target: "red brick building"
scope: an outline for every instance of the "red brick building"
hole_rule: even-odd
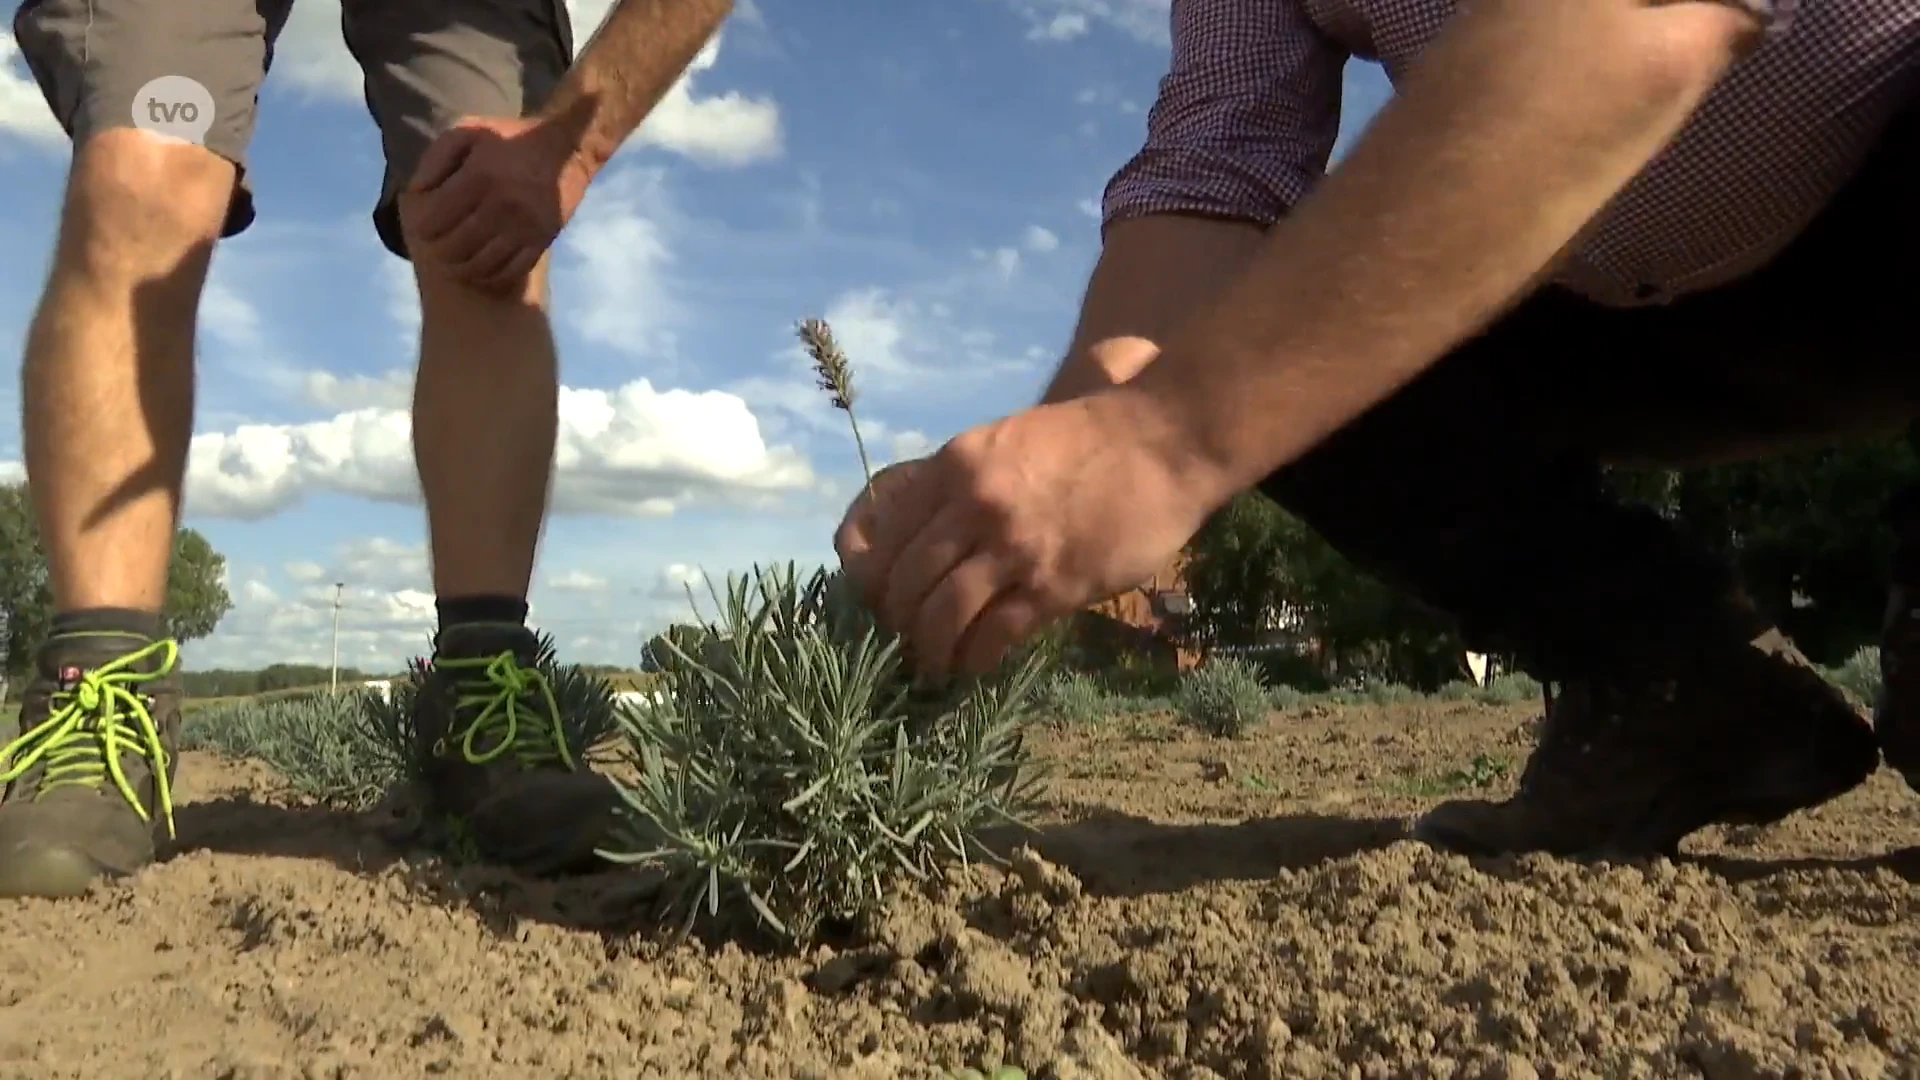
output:
[[[1072,638],[1077,646],[1097,655],[1144,654],[1156,661],[1183,671],[1199,664],[1199,651],[1181,645],[1180,627],[1193,608],[1182,573],[1186,559],[1182,553],[1144,584],[1098,603],[1075,615]]]

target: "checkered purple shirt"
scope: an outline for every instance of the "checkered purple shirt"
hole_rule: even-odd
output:
[[[1675,140],[1620,193],[1561,271],[1558,281],[1601,303],[1624,306],[1660,301],[1731,280],[1762,264],[1792,240],[1854,172],[1920,78],[1920,0],[1729,0],[1757,10],[1771,23],[1765,41],[1726,75]],[[1379,61],[1395,82],[1435,35],[1454,7],[1451,0],[1171,0],[1172,63],[1149,117],[1146,145],[1109,181],[1103,205],[1106,222],[1155,213],[1183,212],[1272,224],[1325,174],[1338,128],[1343,67],[1350,57]]]

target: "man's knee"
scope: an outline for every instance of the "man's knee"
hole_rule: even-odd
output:
[[[468,283],[448,268],[423,257],[411,258],[425,320],[469,317],[491,318],[515,312],[546,313],[549,302],[549,280],[552,255],[545,252],[522,282],[508,291],[491,291]],[[398,214],[409,252],[423,251],[423,245],[417,240],[410,203],[403,199]]]
[[[235,185],[236,165],[200,146],[163,140],[137,129],[115,128],[91,136],[77,148],[71,168],[61,222],[59,259],[67,266],[111,280],[123,277],[142,279],[169,272],[187,261],[204,261],[222,231]]]

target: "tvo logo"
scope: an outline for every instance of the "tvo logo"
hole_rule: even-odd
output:
[[[135,93],[130,117],[135,128],[171,139],[202,145],[215,119],[215,107],[211,94],[203,85],[188,77],[176,75],[164,75],[147,82]]]

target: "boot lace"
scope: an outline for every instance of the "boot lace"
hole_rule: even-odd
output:
[[[155,783],[157,799],[170,839],[175,835],[169,775],[169,756],[145,698],[137,689],[170,673],[177,662],[178,648],[174,640],[159,641],[83,673],[74,688],[52,692],[50,716],[0,749],[0,785],[11,784],[42,764],[45,768],[33,797],[35,802],[61,787],[97,788],[108,780],[144,822],[152,819],[121,763],[124,753],[145,759]],[[156,670],[141,670],[155,655],[165,657]]]
[[[453,675],[456,691],[455,716],[472,715],[459,742],[465,761],[477,765],[491,763],[510,751],[518,762],[529,767],[558,764],[570,769],[578,767],[566,743],[558,703],[547,675],[536,667],[523,666],[513,652],[507,651],[490,657],[437,659],[435,665]],[[490,744],[483,749],[483,736]]]

